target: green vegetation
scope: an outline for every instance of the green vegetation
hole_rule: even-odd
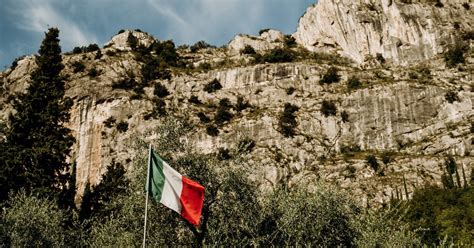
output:
[[[358,78],[354,76],[350,77],[347,81],[347,87],[349,91],[358,89],[362,87],[362,83],[360,82],[359,78]]]
[[[349,115],[345,110],[341,112],[341,119],[343,123],[345,123],[349,122]]]
[[[339,70],[337,68],[332,66],[333,67],[328,68],[328,69],[322,77],[320,81],[321,84],[327,84],[336,83],[340,81],[340,77],[342,77],[338,74]]]
[[[337,108],[334,102],[325,100],[323,100],[321,107],[321,112],[325,117],[334,116],[337,114]]]
[[[139,43],[139,42],[138,38],[135,37],[132,32],[129,32],[127,38],[127,45],[131,47],[133,49],[137,48],[137,47]]]
[[[255,147],[256,143],[253,139],[246,137],[248,138],[241,139],[238,144],[237,147],[238,152],[243,153],[251,153],[254,148]]]
[[[444,57],[447,66],[451,67],[455,67],[456,65],[464,63],[465,61],[464,53],[468,50],[468,46],[463,43],[458,41],[457,43],[450,47],[449,48],[447,52],[445,52]]]
[[[204,123],[209,123],[211,122],[210,118],[205,115],[204,113],[200,112],[197,115],[197,116],[203,124]]]
[[[82,62],[78,61],[75,61],[72,65],[74,74],[75,73],[79,73],[84,71],[85,70],[85,66]]]
[[[101,70],[98,70],[95,67],[91,68],[88,72],[88,76],[92,78],[94,78],[101,74]]]
[[[445,99],[450,103],[455,103],[453,102],[458,101],[460,100],[458,95],[457,92],[451,90],[449,91],[445,94]]]
[[[214,117],[214,121],[218,126],[222,125],[226,122],[230,121],[233,117],[233,115],[230,111],[231,107],[232,107],[230,103],[229,99],[225,98],[220,100],[219,105],[217,109],[216,113]]]
[[[240,112],[248,108],[249,108],[253,107],[241,96],[238,96],[237,99],[237,103],[236,101],[235,107],[234,107],[237,112]]]
[[[255,61],[258,63],[268,62],[269,63],[274,63],[291,62],[295,60],[297,56],[296,52],[290,49],[286,48],[275,48],[271,50],[270,50],[263,55],[261,56],[255,56]]]
[[[244,54],[251,55],[257,54],[256,53],[255,49],[251,46],[250,45],[246,45],[242,50],[241,48],[240,54]]]
[[[368,165],[376,172],[378,172],[379,168],[379,164],[376,157],[374,155],[370,154],[366,157],[366,158]]]
[[[219,132],[219,129],[214,125],[210,125],[206,127],[206,133],[209,135],[214,137],[218,136]]]
[[[170,94],[167,88],[160,83],[156,84],[158,85],[155,85],[154,91],[154,95],[160,98],[163,98],[169,95]]]
[[[211,45],[206,42],[201,40],[190,46],[190,50],[193,54],[194,53],[200,50],[208,48],[215,48],[215,47]]]
[[[73,54],[87,53],[96,51],[100,51],[100,47],[96,44],[89,44],[91,45],[80,47],[74,47],[72,51]]]
[[[204,91],[209,92],[207,93],[212,93],[222,88],[222,86],[219,81],[220,80],[214,79],[204,86]]]
[[[116,127],[119,132],[126,132],[128,129],[128,123],[124,121],[122,121],[118,123]]]
[[[202,103],[197,96],[193,95],[191,95],[188,101],[190,103],[192,103],[198,105],[202,104]]]
[[[74,185],[74,178],[71,174],[70,165],[66,162],[74,139],[71,134],[71,130],[63,126],[69,119],[69,111],[73,103],[71,99],[65,97],[65,90],[64,79],[60,74],[64,67],[61,56],[61,49],[59,43],[59,30],[51,27],[46,33],[36,58],[37,69],[32,73],[31,81],[25,93],[17,94],[17,101],[13,102],[13,107],[17,112],[9,117],[9,128],[6,132],[5,142],[0,142],[0,189],[0,202],[6,201],[8,192],[16,192],[23,188],[27,193],[34,192],[42,196],[47,196],[59,201],[61,206],[71,206],[75,192]]]
[[[295,114],[299,109],[298,107],[289,103],[286,103],[283,111],[280,115],[279,120],[279,126],[280,130],[279,131],[286,137],[293,137],[295,134],[295,128],[297,127],[297,123]]]

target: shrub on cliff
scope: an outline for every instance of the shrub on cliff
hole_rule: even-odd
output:
[[[214,79],[204,86],[204,91],[209,92],[207,93],[212,93],[222,88],[222,86],[219,81],[220,80]]]
[[[334,102],[325,100],[323,100],[321,107],[321,113],[326,117],[331,116],[335,116],[337,112],[337,108]]]
[[[244,54],[251,55],[256,54],[256,53],[255,49],[251,46],[249,45],[245,45],[245,47],[241,49],[240,54]]]
[[[448,48],[444,55],[445,63],[446,61],[447,66],[452,67],[465,62],[465,59],[464,54],[467,50],[468,48],[465,44],[461,42],[458,42],[452,46]]]
[[[338,74],[339,70],[338,71],[337,67],[330,67],[323,75],[320,81],[321,84],[327,84],[336,83],[340,81],[340,75]]]
[[[295,133],[295,129],[297,125],[296,117],[294,113],[300,109],[296,106],[289,103],[286,103],[283,111],[280,115],[279,119],[279,123],[280,131],[285,137],[293,137]]]
[[[288,48],[275,48],[265,53],[261,58],[262,62],[274,63],[291,62],[295,60],[296,58],[296,53],[290,49]]]

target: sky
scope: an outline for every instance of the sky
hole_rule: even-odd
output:
[[[219,46],[227,43],[237,34],[241,33],[257,35],[259,30],[266,28],[274,28],[288,34],[292,33],[296,30],[299,19],[310,5],[317,0],[0,0],[0,71],[10,66],[13,60],[22,55],[28,55],[36,53],[48,27],[59,27],[61,43],[63,53],[76,47],[96,43],[101,46],[121,29],[140,29],[149,33],[159,40],[172,39],[177,45],[184,44],[192,44],[200,40]]]

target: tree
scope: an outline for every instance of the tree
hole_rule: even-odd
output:
[[[32,80],[25,93],[19,94],[13,105],[16,113],[9,117],[10,125],[6,135],[6,141],[0,145],[0,186],[2,190],[0,194],[0,200],[6,200],[8,191],[16,191],[23,187],[28,191],[34,191],[44,195],[58,197],[63,191],[69,191],[74,186],[71,181],[72,177],[66,159],[74,142],[70,129],[62,125],[69,120],[69,110],[73,103],[71,99],[64,97],[65,92],[64,79],[60,74],[63,67],[58,36],[60,31],[56,28],[50,28],[46,33],[36,58],[37,69],[32,73]]]

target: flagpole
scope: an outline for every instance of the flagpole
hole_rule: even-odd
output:
[[[144,225],[143,242],[142,247],[145,248],[146,246],[146,241],[147,221],[147,217],[148,201],[149,187],[150,179],[149,181],[150,171],[151,160],[152,146],[150,142],[149,149],[149,154],[147,170],[146,192],[145,209]]]

